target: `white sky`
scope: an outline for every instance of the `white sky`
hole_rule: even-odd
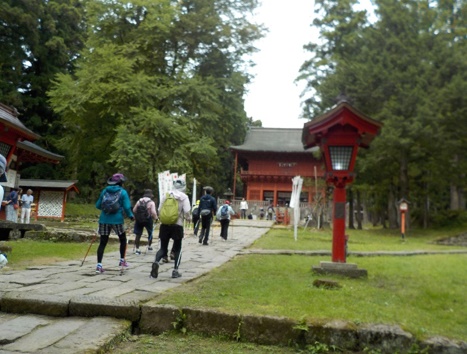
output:
[[[314,14],[314,0],[262,0],[262,4],[253,20],[256,23],[263,23],[269,30],[265,37],[255,44],[260,51],[252,56],[252,59],[257,65],[248,72],[256,76],[247,88],[249,92],[245,95],[245,109],[248,116],[255,120],[261,120],[264,127],[291,128],[302,128],[307,121],[299,118],[301,112],[300,101],[300,95],[303,89],[303,82],[298,86],[293,82],[299,73],[299,68],[310,55],[305,55],[303,45],[313,41],[313,35],[311,26]]]

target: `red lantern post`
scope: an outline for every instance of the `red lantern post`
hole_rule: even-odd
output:
[[[316,146],[320,147],[324,157],[326,170],[326,183],[334,185],[333,203],[333,232],[332,263],[346,263],[345,213],[346,207],[346,185],[353,182],[354,176],[353,171],[359,146],[367,149],[370,143],[378,133],[383,124],[365,116],[351,106],[343,100],[335,108],[321,116],[314,119],[303,126],[302,141],[305,149]]]

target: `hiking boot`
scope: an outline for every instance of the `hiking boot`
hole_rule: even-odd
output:
[[[152,262],[152,267],[150,275],[150,278],[156,279],[158,277],[159,263],[155,262],[153,264]]]
[[[136,249],[135,254],[137,255],[141,255],[141,251],[138,249]]]
[[[200,236],[199,239],[199,240],[200,245],[203,241],[203,236]]]
[[[203,242],[202,245],[208,246],[209,244],[207,242]]]
[[[172,273],[172,278],[177,278],[181,277],[181,273],[178,272],[178,270],[174,269]]]
[[[119,267],[129,267],[129,264],[125,261],[127,260],[120,260],[119,265]]]
[[[96,273],[100,274],[105,272],[102,266],[103,265],[97,265],[96,269]]]

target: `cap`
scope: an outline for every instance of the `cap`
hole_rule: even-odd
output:
[[[125,182],[126,180],[125,176],[123,174],[119,173],[115,174],[110,178],[107,180],[107,184],[112,185],[114,185]]]
[[[153,191],[150,189],[145,189],[144,192],[143,197],[147,197],[152,198],[154,197]]]
[[[224,203],[228,205],[230,205],[230,201],[228,200],[227,199]]]
[[[174,181],[173,184],[174,189],[180,190],[182,191],[186,188],[186,184],[185,181],[181,180],[182,179],[178,179]]]
[[[209,193],[212,193],[213,192],[213,188],[210,186],[206,186],[202,188]]]

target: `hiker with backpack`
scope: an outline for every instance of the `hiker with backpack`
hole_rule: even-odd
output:
[[[231,215],[235,215],[235,212],[230,205],[230,203],[227,199],[222,206],[220,206],[216,214],[217,219],[220,221],[221,227],[221,231],[220,236],[225,242],[227,239],[228,235],[228,231],[230,220]]]
[[[134,216],[132,212],[130,199],[127,192],[123,187],[123,183],[127,180],[123,174],[118,173],[110,177],[107,181],[108,186],[103,189],[96,203],[96,208],[101,210],[98,233],[100,236],[100,243],[97,252],[97,260],[96,273],[104,273],[102,263],[104,251],[109,239],[110,234],[112,230],[118,235],[120,243],[120,256],[119,267],[128,267],[125,257],[127,241],[124,225],[124,213],[134,222]]]
[[[200,218],[198,208],[199,210],[199,206],[200,200],[198,200],[197,199],[195,207],[194,205],[192,211],[192,216],[193,228],[194,236],[197,236],[199,228],[199,224]]]
[[[139,248],[140,244],[140,240],[144,229],[146,229],[148,236],[148,252],[153,250],[151,246],[152,244],[153,234],[154,220],[158,220],[158,216],[156,211],[155,202],[151,199],[155,197],[151,189],[146,189],[144,192],[143,197],[138,200],[133,209],[133,211],[135,218],[134,230],[133,231],[135,235],[135,255],[141,255],[141,252]]]
[[[209,186],[204,187],[205,195],[200,198],[200,204],[198,210],[198,214],[200,218],[202,227],[199,238],[199,243],[207,246],[208,244],[210,229],[211,224],[213,219],[213,215],[215,215],[217,210],[217,203],[214,197],[212,196],[213,188]]]
[[[172,250],[174,254],[174,268],[172,272],[172,278],[182,277],[178,270],[180,264],[182,251],[182,240],[184,236],[184,230],[183,228],[184,218],[189,218],[191,208],[189,198],[184,192],[186,188],[186,182],[180,179],[173,181],[173,187],[171,191],[165,195],[161,196],[159,208],[159,219],[161,223],[159,235],[160,243],[160,248],[156,254],[155,260],[152,266],[150,277],[157,279],[160,261],[168,256],[168,247],[170,239],[174,240]]]
[[[273,220],[273,215],[275,212],[273,205],[273,203],[271,202],[268,207],[267,212],[267,220]]]

